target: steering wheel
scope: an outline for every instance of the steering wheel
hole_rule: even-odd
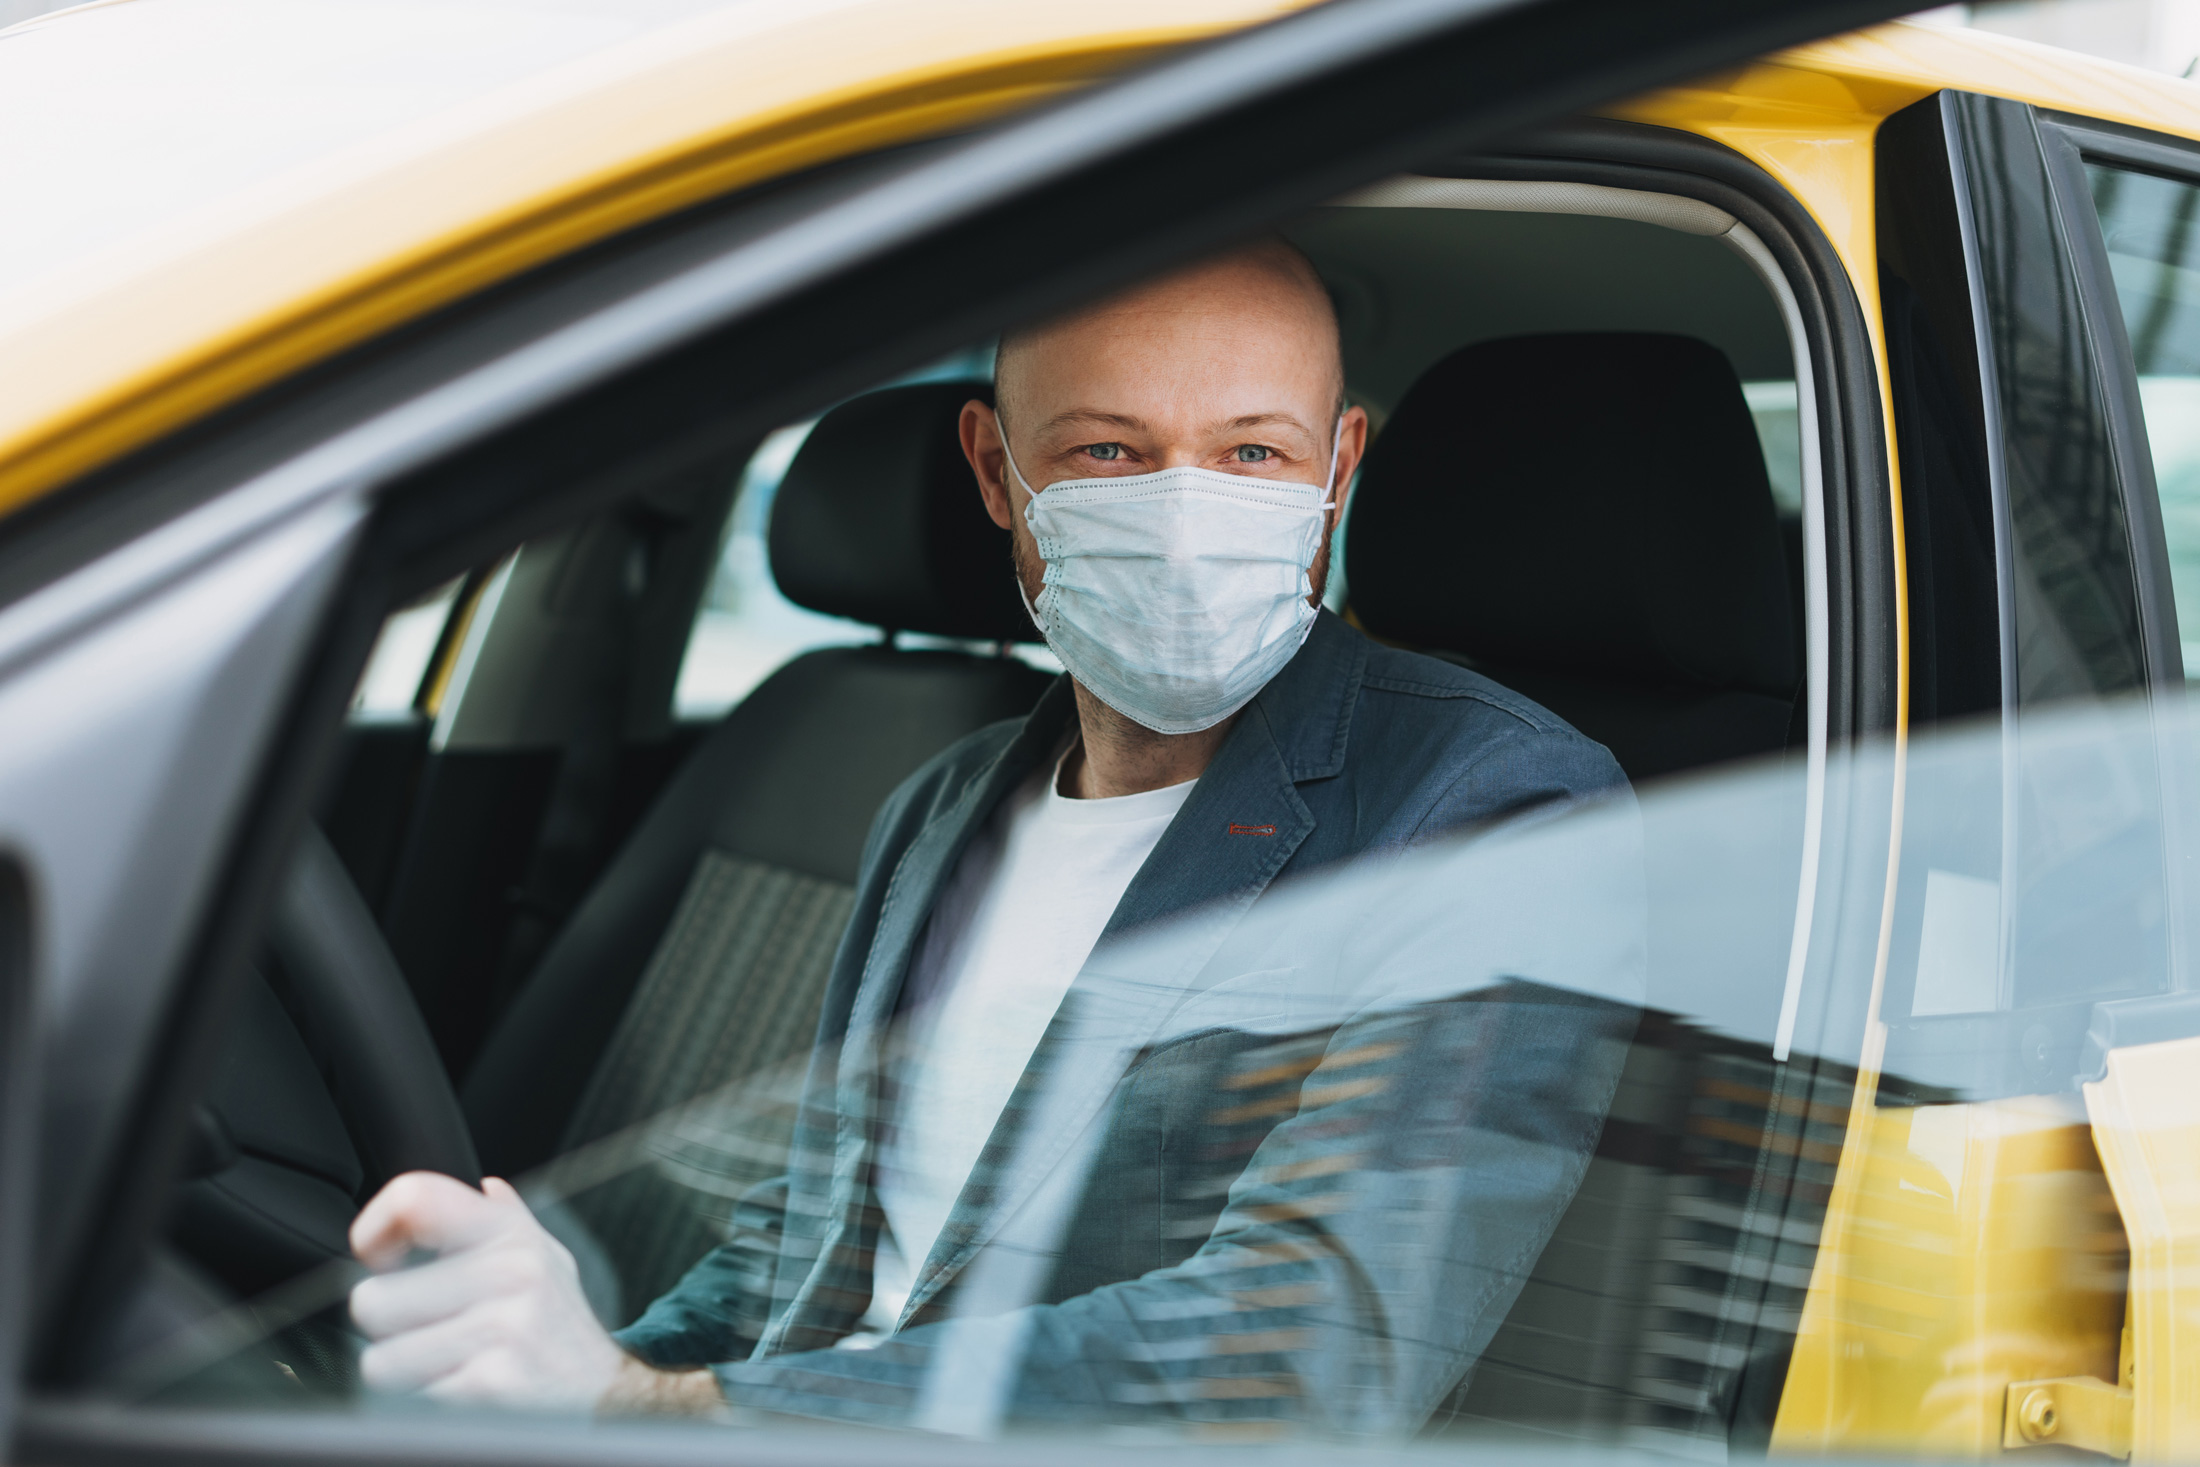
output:
[[[478,1187],[481,1167],[459,1102],[416,1003],[370,911],[324,834],[306,829],[274,911],[259,973],[240,1004],[216,1083],[194,1115],[197,1145],[173,1213],[171,1236],[183,1251],[238,1295],[251,1296],[348,1253],[347,1231],[358,1206],[392,1176],[411,1170],[441,1171]]]
[[[479,1187],[481,1168],[459,1101],[407,982],[341,859],[318,827],[308,825],[270,927],[269,947],[285,978],[295,1021],[325,1058],[329,1089],[373,1184],[409,1170],[441,1171]]]

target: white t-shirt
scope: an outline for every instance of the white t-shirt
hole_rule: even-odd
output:
[[[917,1269],[929,1254],[1029,1058],[1129,884],[1197,782],[1107,799],[1071,799],[1058,793],[1060,760],[1038,772],[1009,798],[967,850],[940,895],[909,974],[904,1042],[914,1044],[879,1156],[878,1195],[888,1224],[874,1261],[873,1297],[862,1328],[881,1334],[893,1330],[913,1288]]]

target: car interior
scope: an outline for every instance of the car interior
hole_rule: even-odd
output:
[[[737,1197],[768,1175],[789,1121],[784,1080],[803,1063],[873,812],[897,783],[958,737],[1028,710],[1053,674],[1007,574],[1006,536],[985,517],[955,438],[960,405],[991,392],[985,350],[839,403],[816,419],[533,540],[392,612],[215,1084],[169,1227],[173,1250],[213,1296],[254,1299],[342,1260],[351,1216],[398,1169],[557,1179],[554,1229],[574,1247],[606,1319],[627,1322],[724,1235]],[[1476,194],[1471,180],[1317,210],[1284,231],[1316,263],[1338,306],[1350,390],[1378,434],[1353,490],[1330,604],[1367,635],[1473,668],[1547,706],[1607,746],[1638,785],[1749,759],[1794,758],[1807,743],[1804,501],[1812,489],[1797,405],[1797,344],[1760,268],[1712,225],[1679,226],[1620,189]],[[1777,1329],[1728,1359],[1672,1345],[1729,1305],[1688,1305],[1671,1236],[1747,1251],[1719,1209],[1753,1183],[1754,1150],[1714,1144],[1711,1118],[1770,1124],[1764,1048],[1653,1013],[1644,1019],[1599,1160],[1504,1332],[1431,1426],[1747,1433],[1785,1358]],[[747,632],[778,661],[711,717],[681,716],[700,659]],[[286,1373],[312,1392],[347,1388],[341,1311],[325,1309],[286,1328]],[[1628,1324],[1569,1280],[1587,1257],[1625,1301]],[[738,1126],[690,1104],[746,1085]],[[1799,1192],[1822,1196],[1832,1166],[1796,1160]],[[1802,1294],[1779,1276],[1755,1286],[1791,1314]],[[1785,932],[1756,959],[1774,976],[1787,961]],[[1824,1071],[1828,1104],[1845,1105],[1847,1076]]]

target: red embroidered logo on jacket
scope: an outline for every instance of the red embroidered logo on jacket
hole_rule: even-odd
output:
[[[1227,828],[1228,834],[1239,835],[1275,836],[1277,827],[1273,824],[1253,825],[1230,823]]]

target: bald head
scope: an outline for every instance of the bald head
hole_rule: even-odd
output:
[[[1194,368],[1208,356],[1230,353],[1260,373],[1297,378],[1313,372],[1324,379],[1331,421],[1343,410],[1344,378],[1337,321],[1331,298],[1307,256],[1285,241],[1273,237],[1197,262],[1076,311],[1002,336],[996,363],[996,396],[1004,419],[1027,421],[1031,384],[1044,384],[1077,359],[1102,356],[1144,358],[1158,365],[1164,356]]]

